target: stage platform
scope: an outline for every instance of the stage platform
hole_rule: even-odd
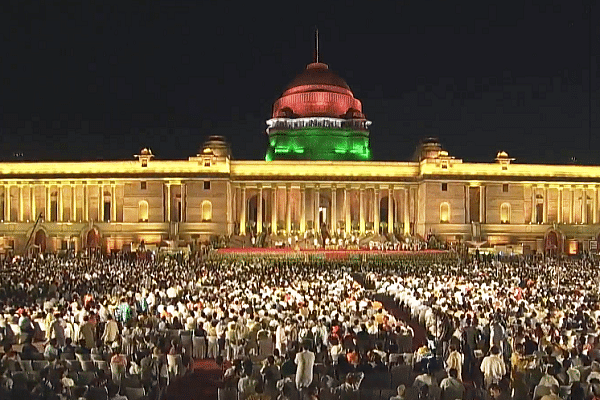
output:
[[[451,258],[455,253],[449,251],[439,250],[405,251],[358,250],[346,250],[342,249],[338,250],[319,249],[309,250],[296,250],[288,248],[225,248],[216,250],[213,255],[217,257],[231,258],[240,257],[255,257],[278,258],[333,259],[352,259],[385,258],[400,258],[427,257],[444,255]]]

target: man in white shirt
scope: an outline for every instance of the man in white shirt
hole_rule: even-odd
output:
[[[484,381],[487,388],[493,383],[498,383],[506,373],[506,367],[500,353],[500,349],[496,346],[492,346],[491,350],[489,355],[482,360],[481,367],[481,371],[484,375]]]
[[[296,354],[295,362],[297,366],[296,375],[296,386],[298,390],[302,392],[311,385],[313,378],[313,369],[315,361],[315,357],[314,353],[309,350],[309,346],[307,343],[303,343],[302,347],[302,351]]]

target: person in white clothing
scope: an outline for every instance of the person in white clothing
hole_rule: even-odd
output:
[[[295,361],[297,366],[296,375],[296,386],[298,390],[302,392],[311,385],[313,378],[313,369],[315,361],[315,354],[309,349],[309,345],[307,343],[303,343],[302,347],[302,351],[296,354]]]

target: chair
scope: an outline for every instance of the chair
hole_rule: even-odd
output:
[[[64,361],[71,360],[76,360],[74,353],[68,352],[64,352],[60,353],[59,359]]]
[[[32,362],[33,371],[42,371],[42,370],[50,365],[50,363],[49,361],[35,360]]]
[[[394,388],[403,383],[407,387],[412,385],[412,370],[410,366],[406,365],[398,365],[391,368],[391,387]]]
[[[389,364],[394,364],[398,363],[398,361],[402,355],[401,353],[391,353],[389,356]]]
[[[94,362],[94,361],[89,360],[91,361],[82,361],[81,363],[82,371],[87,372],[95,372],[96,370],[96,366]]]
[[[381,394],[380,390],[376,389],[360,389],[359,392],[359,396],[360,400],[380,400],[381,396]]]
[[[143,387],[127,387],[126,385],[125,390],[125,395],[127,396],[128,400],[138,400],[142,399],[145,395],[145,391]]]
[[[237,389],[235,388],[219,388],[218,391],[218,400],[237,400]]]
[[[28,372],[32,372],[33,370],[32,361],[30,360],[21,360],[19,363],[21,371]]]
[[[105,387],[101,386],[102,387],[89,387],[86,395],[86,399],[91,400],[107,400],[109,399],[107,391]]]
[[[185,331],[180,337],[181,344],[187,354],[191,355],[192,353],[192,336],[190,331]]]
[[[571,387],[569,386],[560,386],[560,394],[559,392],[560,397],[564,399],[568,397],[569,396],[571,391]]]
[[[75,353],[76,359],[80,361],[80,362],[87,361],[91,361],[91,355],[89,354],[85,354]]]
[[[542,397],[551,393],[550,388],[546,386],[542,386],[538,385],[535,388],[533,398],[533,400],[538,400]]]
[[[96,378],[96,373],[94,372],[82,372],[84,371],[77,373],[77,379],[76,384],[79,386],[85,386],[90,385],[92,381]]]
[[[41,376],[39,371],[32,371],[26,373],[28,382],[34,383],[38,384],[41,380]]]
[[[412,387],[407,387],[405,393],[405,400],[417,400],[418,398],[418,391],[416,388]]]
[[[121,380],[121,386],[124,387],[136,388],[140,388],[143,386],[139,377],[135,375],[130,375],[128,376],[123,376]]]
[[[77,360],[66,360],[65,362],[68,370],[70,371],[77,372],[81,372],[82,370],[81,362]]]
[[[108,373],[110,373],[110,367],[109,363],[103,360],[97,360],[99,361],[94,361],[95,366],[98,371],[102,370]]]
[[[15,371],[11,373],[11,377],[14,383],[26,383],[28,379],[27,374],[27,372],[21,371]]]

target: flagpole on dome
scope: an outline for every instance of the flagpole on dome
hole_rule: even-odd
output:
[[[315,63],[319,63],[319,33],[318,28],[316,28],[315,33]]]

